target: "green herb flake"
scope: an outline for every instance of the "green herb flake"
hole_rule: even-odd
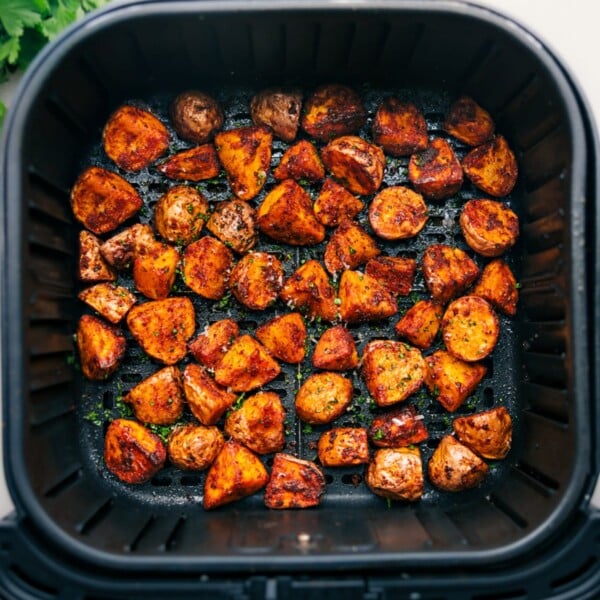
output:
[[[384,434],[381,428],[378,428],[373,437],[374,440],[381,440],[384,438]]]

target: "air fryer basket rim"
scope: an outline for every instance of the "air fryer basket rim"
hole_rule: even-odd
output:
[[[28,518],[42,534],[60,548],[90,563],[107,568],[133,570],[137,569],[192,570],[201,566],[209,570],[260,568],[265,570],[306,569],[308,556],[231,556],[225,566],[222,557],[183,560],[176,556],[129,556],[125,566],[122,558],[90,547],[69,535],[50,519],[37,501],[26,476],[20,435],[15,433],[24,416],[21,404],[9,400],[23,396],[23,368],[19,352],[12,352],[9,348],[22,348],[25,339],[23,325],[23,289],[14,282],[22,282],[19,269],[24,241],[21,226],[21,206],[18,202],[7,211],[10,197],[21,198],[20,171],[17,159],[28,113],[48,74],[72,48],[92,33],[138,16],[155,16],[165,13],[211,13],[278,11],[290,12],[338,11],[445,12],[474,17],[516,39],[536,56],[554,78],[571,118],[573,133],[573,164],[572,168],[570,218],[574,240],[584,240],[584,219],[586,150],[584,128],[577,101],[559,63],[532,34],[513,21],[481,6],[446,0],[363,2],[359,0],[349,0],[339,3],[291,1],[275,4],[261,0],[250,3],[236,0],[195,2],[180,1],[144,0],[106,8],[74,25],[46,48],[34,62],[21,83],[5,125],[0,157],[5,175],[1,184],[5,221],[2,233],[3,283],[5,292],[2,303],[2,371],[3,411],[7,425],[4,443],[4,461],[8,485],[20,516]],[[588,480],[591,449],[589,415],[591,399],[587,404],[580,400],[574,404],[581,426],[588,429],[588,435],[577,437],[575,466],[570,484],[559,505],[544,525],[512,544],[488,550],[445,552],[426,552],[427,564],[448,566],[455,564],[482,565],[486,563],[507,561],[549,538],[564,522],[569,513],[581,503]],[[583,244],[573,243],[569,246],[571,305],[569,316],[574,330],[580,333],[572,341],[575,360],[573,366],[574,397],[589,399],[587,332]],[[367,553],[328,555],[326,561],[311,561],[310,569],[374,566],[372,557]],[[424,556],[421,552],[377,554],[377,567],[421,564]]]

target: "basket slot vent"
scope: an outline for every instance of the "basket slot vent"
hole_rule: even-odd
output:
[[[39,219],[39,213],[30,215],[30,224],[28,238],[30,244],[40,247],[45,251],[49,251],[54,253],[58,253],[62,255],[71,256],[73,252],[73,245],[72,241],[73,235],[73,230],[71,226],[62,222],[52,221],[48,219]]]
[[[254,69],[254,56],[249,27],[247,23],[233,20],[225,20],[215,23],[215,30],[217,43],[219,50],[219,54],[222,59],[224,68],[232,74],[236,73],[243,74]]]
[[[529,478],[542,486],[550,493],[558,490],[560,486],[554,479],[540,472],[540,471],[523,461],[520,461],[513,467],[518,471],[525,475]]]
[[[73,314],[73,308],[72,297],[65,297],[68,295],[61,293],[54,294],[46,291],[35,291],[29,299],[29,319],[32,324],[40,324],[44,322],[66,321],[72,324]]]
[[[592,571],[598,571],[598,560],[595,556],[591,556],[577,568],[565,575],[550,582],[552,588],[557,591],[566,591],[566,589],[573,587],[578,584],[578,582],[588,579]]]
[[[445,547],[467,546],[468,542],[462,532],[448,516],[445,512],[435,509],[430,509],[426,510],[417,510],[415,514],[428,534],[433,544]]]
[[[37,427],[46,426],[50,421],[62,418],[75,412],[74,397],[72,387],[68,385],[59,390],[55,388],[47,389],[31,394],[31,407],[29,421],[32,427]]]
[[[125,545],[125,550],[129,552],[135,552],[137,549],[140,542],[148,533],[152,528],[156,520],[156,516],[151,516],[143,525],[135,536],[130,543]]]
[[[564,177],[559,176],[550,179],[536,189],[531,191],[525,198],[523,204],[526,220],[532,221],[555,213],[563,209],[565,202],[565,195],[567,192]]]
[[[166,549],[166,543],[177,527],[180,517],[173,515],[154,516],[143,525],[138,531],[139,531],[130,544],[130,548],[132,552],[147,553],[164,553]]]
[[[381,20],[375,20],[366,19],[355,22],[354,36],[351,47],[348,53],[348,68],[351,73],[358,74],[362,74],[372,69],[374,65],[379,65],[381,55],[386,44],[390,31],[390,26],[388,22],[381,22]]]
[[[354,42],[355,30],[355,23],[347,23],[343,24],[324,22],[320,28],[317,40],[318,46],[316,53],[318,58],[316,66],[318,74],[333,74],[340,71],[346,71],[348,62],[350,50]]]
[[[409,23],[393,22],[391,27],[383,43],[379,63],[377,66],[378,71],[388,77],[392,74],[397,77],[400,72],[407,71],[424,30],[424,25],[421,23]]]
[[[69,192],[46,180],[42,175],[32,169],[29,173],[29,205],[30,209],[62,223],[71,225],[73,220],[69,202]]]
[[[530,352],[525,352],[523,356],[524,364],[531,383],[538,383],[550,387],[557,388],[563,390],[566,388],[566,381],[565,356]]]
[[[374,538],[378,544],[381,551],[398,552],[398,532],[402,532],[402,542],[403,548],[410,549],[421,549],[431,547],[432,542],[428,532],[417,517],[415,512],[411,510],[396,510],[392,509],[384,513],[379,513],[379,518],[374,518],[369,520]],[[355,516],[347,521],[354,524]]]
[[[292,71],[309,72],[313,71],[316,63],[316,50],[319,31],[317,24],[301,20],[286,23],[284,28],[285,56],[285,68]]]
[[[537,321],[541,322],[552,321],[562,321],[565,317],[566,308],[565,304],[566,300],[563,291],[563,287],[557,279],[547,279],[543,280],[523,280],[520,297],[520,301],[531,321]]]
[[[30,372],[28,380],[28,387],[30,391],[35,392],[47,388],[69,383],[73,381],[73,375],[72,370],[67,364],[64,354],[55,354],[38,357],[33,357],[30,361]]]
[[[521,270],[523,278],[527,278],[555,276],[562,270],[563,262],[561,248],[556,247],[534,253],[528,254],[524,257]]]
[[[568,405],[568,396],[566,391],[530,383],[522,383],[523,400],[530,405],[532,411],[547,418],[552,419],[562,424],[566,424],[569,422]]]
[[[81,523],[79,525],[77,529],[81,535],[87,535],[104,521],[112,510],[114,503],[113,499],[106,500],[99,506]]]
[[[61,478],[49,487],[43,493],[46,498],[54,498],[60,495],[78,481],[82,474],[81,465],[77,465],[61,476]]]
[[[527,223],[522,226],[522,234],[529,251],[534,252],[554,247],[560,244],[563,240],[565,228],[565,219],[563,211],[560,210],[555,213],[541,218],[531,223]]]
[[[285,31],[282,25],[274,26],[265,22],[256,22],[250,30],[251,45],[255,67],[259,73],[278,74],[282,72],[284,68],[285,56],[285,40],[284,42]]]
[[[563,354],[566,350],[566,324],[562,321],[557,322],[541,323],[535,323],[527,322],[522,325],[521,334],[525,349],[532,352],[550,354]]]
[[[64,127],[72,131],[74,135],[84,139],[89,135],[88,129],[81,120],[69,106],[58,95],[52,94],[47,98],[46,103],[47,110],[63,123]]]
[[[189,85],[197,85],[197,77],[214,75],[215,72],[221,72],[225,68],[220,51],[220,47],[217,43],[217,36],[214,28],[204,21],[193,19],[189,19],[182,24],[182,39],[186,48],[186,54],[189,58],[191,63],[192,73],[194,77]]]
[[[181,516],[177,521],[175,525],[172,530],[167,537],[164,543],[164,546],[159,549],[167,552],[172,551],[176,549],[180,541],[183,534],[184,527],[186,523],[186,516]]]
[[[50,327],[48,323],[41,326],[32,325],[28,340],[28,345],[30,356],[40,356],[62,352],[72,352],[74,347],[72,334],[61,327]]]
[[[527,191],[531,192],[546,184],[555,177],[563,178],[569,169],[570,151],[570,141],[562,124],[545,136],[533,146],[522,153],[519,162],[522,183]]]

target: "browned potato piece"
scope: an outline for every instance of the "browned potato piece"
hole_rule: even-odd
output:
[[[167,129],[154,115],[147,111],[130,105],[124,105],[115,111],[111,116],[105,126],[102,134],[104,149],[107,155],[121,168],[127,171],[138,171],[148,166],[167,151],[169,144],[169,133]]]
[[[229,440],[223,446],[209,470],[205,481],[203,503],[204,509],[209,510],[236,501],[253,494],[265,486],[270,478],[260,459],[248,449],[233,440]]]
[[[87,304],[110,322],[115,324],[119,322],[136,302],[135,296],[129,292],[126,288],[109,283],[100,283],[84,290],[79,293],[78,298]]]
[[[276,256],[263,252],[251,252],[240,259],[231,272],[229,285],[233,294],[241,304],[253,310],[264,310],[275,302],[283,285],[284,273],[281,263]]]
[[[369,428],[369,438],[374,445],[380,447],[401,447],[408,446],[420,443],[428,438],[428,432],[425,426],[423,416],[418,414],[413,406],[406,406],[384,413],[385,414],[375,416]]]
[[[170,115],[173,126],[178,136],[187,141],[198,144],[203,144],[211,140],[216,132],[222,128],[224,121],[223,110],[217,101],[206,93],[195,90],[181,92],[173,101],[170,108]]]
[[[183,385],[184,393],[192,413],[203,425],[213,425],[217,423],[225,411],[233,405],[236,399],[235,395],[219,386],[204,367],[191,363],[186,366],[183,372]]]
[[[479,269],[472,259],[461,249],[441,244],[433,244],[425,250],[422,261],[422,267],[426,284],[434,299],[439,303],[444,304],[467,288],[477,277],[479,273]]]
[[[285,282],[280,295],[281,300],[293,308],[297,309],[311,317],[318,317],[326,321],[331,322],[336,318],[338,311],[335,301],[335,290],[329,280],[327,274],[321,264],[315,260],[309,260],[298,268]]]
[[[444,350],[438,350],[426,358],[426,366],[425,383],[430,392],[443,407],[450,412],[456,411],[474,391],[486,373],[486,367],[479,363],[467,363],[456,358]]]
[[[194,308],[190,299],[186,297],[172,297],[166,299],[146,302],[135,306],[130,310],[127,316],[127,323],[133,336],[148,355],[168,365],[178,363],[185,355],[187,350],[186,343],[193,334],[195,327],[195,315]]]
[[[323,473],[313,462],[300,459],[287,454],[277,453],[274,458],[272,473],[265,491],[264,501],[267,508],[276,509],[305,508],[318,506],[325,491],[326,482]]]
[[[330,273],[334,274],[346,269],[353,269],[365,263],[370,259],[379,255],[381,251],[372,237],[368,235],[365,231],[358,223],[348,220],[344,220],[333,233],[326,247],[324,255],[324,262],[325,266]]]
[[[325,171],[319,155],[314,145],[310,142],[306,140],[301,140],[288,148],[284,153],[277,167],[273,172],[273,176],[278,180],[282,180],[290,178],[296,180],[307,180],[313,182],[323,179],[325,175]]]
[[[413,345],[423,350],[429,348],[435,339],[439,330],[443,313],[443,307],[432,300],[420,300],[410,308],[395,326],[395,331],[398,336],[406,339]]]
[[[226,419],[224,428],[227,435],[238,442],[243,444],[258,454],[266,454],[280,451],[284,446],[285,441],[284,430],[285,411],[277,394],[273,392],[260,392],[247,398],[239,409],[231,411]]]
[[[373,141],[380,146],[388,153],[394,156],[408,156],[413,153],[424,150],[428,145],[427,125],[423,115],[413,103],[404,103],[393,96],[385,99],[378,109],[373,122]]]
[[[194,470],[198,471],[206,469],[212,464],[224,445],[225,441],[223,435],[217,427],[211,426],[195,425],[190,423],[174,428],[169,436],[167,448],[169,459],[176,467],[185,470]]]
[[[222,358],[233,342],[239,336],[239,327],[237,323],[230,319],[224,319],[214,323],[209,326],[188,345],[189,351],[196,360],[208,368],[213,369],[219,364]]]
[[[207,200],[194,188],[189,186],[175,186],[159,198],[154,210],[154,222],[157,230],[161,237],[170,242],[186,245],[197,239],[203,228],[205,221],[208,217],[209,207]]]
[[[437,487],[447,492],[457,492],[477,486],[483,479],[489,470],[487,464],[469,449],[449,434],[443,438],[431,457],[428,467],[429,480]]]
[[[98,235],[110,232],[137,213],[142,206],[142,201],[136,189],[118,174],[99,167],[92,166],[86,169],[78,178],[71,191],[71,205],[75,218],[91,231]]]
[[[415,501],[420,499],[423,493],[424,483],[421,454],[418,448],[401,447],[403,448],[385,448],[376,451],[371,462],[368,467],[365,480],[366,484],[374,494],[392,500]]]
[[[489,113],[480,106],[471,98],[466,96],[462,96],[455,101],[450,108],[443,124],[443,129],[448,133],[457,139],[471,146],[478,146],[486,142],[492,137],[495,128],[494,123]]]
[[[301,121],[302,127],[309,135],[321,141],[327,141],[335,137],[356,132],[365,124],[367,116],[366,110],[358,94],[349,87],[338,84],[327,84],[319,87],[306,100]]]
[[[168,178],[175,180],[179,180],[192,181],[196,182],[214,178],[218,176],[221,169],[216,150],[213,144],[205,144],[190,149],[179,152],[169,157],[157,166],[157,170]]]
[[[106,263],[101,253],[101,244],[99,239],[89,232],[82,230],[79,235],[79,251],[78,272],[79,280],[87,282],[116,281],[116,274],[112,268]]]
[[[498,134],[486,143],[475,148],[465,156],[462,162],[462,166],[465,174],[474,185],[485,192],[495,197],[500,197],[508,195],[514,187],[518,174],[518,168],[515,156],[504,137]]]
[[[153,248],[146,253],[135,258],[133,265],[133,278],[136,289],[149,298],[155,300],[164,298],[168,296],[175,281],[176,272],[180,259],[180,255],[176,248],[162,243],[157,242]]]
[[[510,316],[516,315],[518,298],[517,283],[513,273],[506,263],[500,259],[495,259],[485,266],[478,281],[472,290],[472,294],[483,298],[492,304],[493,307]]]
[[[310,424],[319,425],[332,422],[343,414],[352,400],[353,390],[352,382],[338,373],[329,372],[315,373],[306,379],[296,394],[295,406],[298,417],[303,421]]]
[[[81,364],[81,368],[85,377],[91,380],[103,380],[109,377],[118,367],[121,360],[125,356],[126,344],[126,338],[120,330],[96,317],[84,314],[79,321],[76,338]]]
[[[302,102],[301,94],[297,92],[288,92],[277,89],[268,89],[258,93],[251,99],[250,110],[251,118],[255,125],[262,125],[270,128],[277,137],[288,143],[295,139],[299,126]]]
[[[416,260],[409,258],[385,256],[379,256],[368,261],[365,268],[365,273],[378,281],[391,293],[395,296],[405,296],[409,294],[412,288],[413,283],[416,270]]]
[[[236,392],[245,392],[253,390],[273,380],[280,372],[280,366],[270,355],[264,346],[255,339],[249,335],[242,335],[235,340],[230,348],[225,354],[215,370],[215,378],[218,383]]]
[[[481,457],[489,459],[504,459],[510,449],[512,441],[512,420],[506,408],[502,406],[471,415],[454,419],[453,424],[453,429],[460,441]]]
[[[484,199],[475,199],[467,202],[464,206],[459,219],[461,229],[467,243],[473,250],[486,257],[497,257],[509,250],[516,243],[519,233],[519,220],[516,214],[502,202]]]
[[[207,223],[207,229],[231,249],[241,254],[245,253],[255,246],[257,239],[256,225],[257,217],[255,209],[246,202],[236,199],[220,202],[215,209]]]
[[[322,465],[326,467],[342,467],[359,465],[368,463],[369,459],[369,449],[368,445],[367,432],[365,428],[358,428],[344,427],[342,428],[335,428],[323,433],[319,439],[317,448],[319,460]]]
[[[343,272],[340,281],[339,289],[340,313],[342,320],[348,323],[354,323],[381,320],[391,316],[397,312],[397,306],[395,298],[386,288],[370,275],[348,270]]]
[[[267,349],[274,357],[287,363],[296,364],[303,361],[305,354],[305,345],[307,334],[305,323],[301,315],[296,312],[276,317],[258,327],[255,333],[256,337]]]
[[[144,483],[153,477],[164,465],[166,458],[166,449],[160,438],[138,422],[127,419],[116,419],[110,423],[106,432],[104,443],[104,459],[108,470],[124,482],[130,484]]]
[[[427,148],[421,152],[411,156],[408,167],[408,177],[417,192],[422,194],[429,199],[438,200],[451,196],[460,190],[463,180],[463,175],[461,166],[449,143],[441,138],[432,139]]]
[[[428,218],[427,208],[421,195],[403,186],[391,186],[378,193],[370,204],[369,211],[369,221],[374,232],[380,237],[387,240],[394,240],[405,239],[416,236],[424,227]]]
[[[355,342],[349,331],[343,325],[338,325],[326,330],[322,335],[316,345],[312,360],[313,366],[320,369],[335,371],[341,371],[353,369],[358,366],[359,360]]]
[[[218,133],[215,137],[215,144],[219,158],[228,176],[229,184],[234,194],[242,200],[252,200],[262,189],[266,180],[271,160],[271,153],[272,135],[267,127],[251,127],[240,128]]]
[[[442,320],[441,326],[443,339],[448,351],[457,358],[469,362],[481,360],[492,352],[497,342],[499,333],[499,320],[489,303],[485,300],[477,296],[469,295],[460,298],[452,302],[447,308]]]
[[[385,158],[382,149],[357,136],[344,136],[333,140],[323,148],[321,154],[323,162],[330,173],[344,185],[350,192],[361,195],[367,195],[376,192],[382,184],[385,165]]]
[[[220,300],[226,292],[233,263],[233,254],[223,243],[213,238],[206,236],[188,245],[185,249],[183,257],[183,274],[186,285],[199,295],[212,300]]]
[[[317,220],[326,226],[336,226],[346,219],[352,219],[364,208],[364,204],[341,185],[337,183],[331,178],[327,178],[324,183],[318,196],[313,208]]]
[[[133,259],[137,256],[144,254],[155,247],[156,240],[154,233],[150,225],[137,223],[127,228],[105,241],[100,247],[100,251],[105,260],[111,265],[118,269],[122,269],[131,266]]]
[[[136,417],[140,422],[162,425],[174,423],[181,417],[184,407],[184,401],[181,377],[178,367],[168,366],[156,372],[132,388],[123,398],[124,402],[131,404]]]
[[[311,245],[319,243],[325,239],[325,230],[322,224],[316,219],[309,194],[292,179],[287,179],[271,190],[258,209],[258,226],[261,231],[277,241],[293,245]]]
[[[375,340],[368,343],[364,349],[362,361],[362,374],[369,392],[378,406],[385,407],[405,400],[419,389],[424,381],[426,370],[426,364],[419,350],[404,343],[390,340]]]

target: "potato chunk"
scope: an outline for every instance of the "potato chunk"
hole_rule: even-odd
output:
[[[378,256],[368,261],[365,268],[366,274],[374,278],[386,288],[391,293],[395,296],[405,296],[409,294],[412,288],[416,269],[416,260],[411,258],[384,256]]]
[[[453,429],[460,441],[481,457],[495,460],[505,458],[511,446],[512,440],[512,420],[506,408],[502,406],[471,415],[454,419],[453,424]]]
[[[157,242],[152,249],[146,253],[135,258],[133,264],[133,278],[136,289],[149,298],[154,300],[167,298],[175,281],[176,271],[181,257],[177,249],[167,244]]]
[[[295,407],[299,418],[303,421],[310,424],[319,425],[332,422],[343,414],[352,400],[353,390],[352,382],[338,373],[329,372],[315,373],[306,379],[296,394]]]
[[[499,258],[488,263],[484,268],[479,279],[473,289],[472,294],[483,298],[489,302],[493,307],[507,315],[512,316],[516,314],[518,298],[517,282],[511,270],[505,262]]]
[[[170,179],[181,181],[191,181],[196,182],[215,178],[219,175],[221,168],[216,150],[213,144],[206,144],[182,151],[170,156],[156,167],[158,171]]]
[[[338,325],[326,330],[322,335],[316,345],[312,359],[312,363],[314,367],[321,369],[333,371],[343,371],[353,369],[358,366],[359,360],[355,342],[349,331],[343,325]]]
[[[115,327],[91,315],[83,315],[79,321],[76,337],[83,375],[90,380],[103,380],[110,376],[118,367],[125,354],[126,346],[126,339],[122,332]]]
[[[271,476],[266,487],[264,501],[267,508],[276,509],[305,508],[318,506],[325,491],[326,482],[323,473],[313,462],[300,459],[287,454],[279,453],[275,455]]]
[[[100,283],[84,290],[79,293],[78,298],[84,302],[113,324],[118,323],[136,302],[135,296],[129,292],[126,288],[109,283]]]
[[[256,245],[258,235],[256,229],[257,215],[255,209],[246,202],[236,199],[220,202],[215,209],[207,223],[207,229],[231,249],[240,254],[246,253]]]
[[[105,260],[111,265],[118,269],[123,269],[131,266],[134,258],[147,252],[154,248],[156,241],[154,233],[150,225],[137,223],[116,234],[101,244],[100,251]]]
[[[186,245],[197,239],[202,230],[209,211],[209,206],[207,200],[194,187],[178,185],[169,189],[167,193],[160,197],[154,209],[154,222],[159,235],[168,242]]]
[[[430,300],[421,300],[412,306],[405,314],[395,326],[395,331],[398,336],[407,340],[413,345],[423,350],[429,348],[435,339],[439,330],[443,313],[443,307],[434,301]]]
[[[391,316],[397,312],[397,305],[394,297],[386,288],[370,275],[348,270],[343,272],[340,281],[339,289],[340,313],[342,320],[348,323],[355,323],[381,320]]]
[[[328,171],[346,187],[350,192],[361,195],[367,195],[376,192],[382,184],[385,165],[385,158],[382,149],[357,136],[344,136],[333,140],[324,147],[321,153],[322,159]]]
[[[273,392],[260,392],[244,400],[240,408],[231,411],[226,419],[224,428],[227,435],[258,454],[267,454],[280,451],[284,446],[285,441],[284,430],[285,411],[277,394]]]
[[[317,448],[319,460],[322,465],[326,467],[343,467],[359,465],[368,463],[369,459],[369,449],[368,445],[367,432],[365,428],[359,428],[344,427],[332,429],[323,433],[319,439]]]
[[[116,273],[104,259],[101,253],[101,244],[99,239],[88,231],[82,230],[79,234],[79,247],[78,276],[81,281],[89,282],[116,281]]]
[[[234,194],[242,200],[251,200],[260,192],[265,183],[270,165],[271,157],[272,133],[264,126],[257,127],[249,126],[218,133],[215,137],[215,144],[219,158],[228,176],[229,184]]]
[[[281,263],[277,257],[265,252],[251,252],[240,259],[231,272],[229,284],[233,294],[241,304],[253,310],[264,310],[275,302],[283,285],[284,273]]]
[[[138,422],[127,419],[116,419],[110,423],[106,432],[104,443],[104,456],[106,467],[123,482],[130,484],[139,484],[147,481],[157,474],[164,464],[166,459],[166,449],[160,438]]]
[[[378,193],[370,204],[369,211],[369,221],[376,235],[387,240],[394,240],[405,239],[416,236],[424,227],[428,218],[428,211],[421,195],[403,186],[391,186]]]
[[[404,448],[388,448],[377,450],[367,470],[365,481],[370,490],[376,495],[393,500],[412,501],[419,500],[423,494],[424,482],[421,454],[418,448]]]
[[[227,288],[233,263],[233,254],[223,243],[213,238],[206,236],[190,244],[185,248],[183,258],[183,274],[186,285],[195,292],[205,298],[213,300],[219,300],[224,296]]]
[[[282,180],[290,178],[296,180],[304,180],[315,182],[323,179],[325,175],[325,171],[319,155],[314,145],[310,142],[306,140],[301,140],[288,148],[284,153],[277,167],[273,172],[273,176],[278,180]]]
[[[413,153],[424,150],[428,143],[427,126],[424,116],[414,104],[401,102],[398,98],[390,97],[384,100],[378,109],[373,122],[373,141],[380,146],[388,153],[394,156],[408,156]]]
[[[324,263],[326,268],[332,275],[346,269],[353,269],[365,263],[372,258],[379,255],[381,252],[376,243],[359,224],[353,221],[343,220],[332,235],[326,247],[324,255]]]
[[[172,464],[181,469],[199,471],[206,469],[212,464],[224,445],[225,441],[221,431],[215,426],[196,425],[189,423],[174,428],[168,438],[167,453]]]
[[[392,410],[383,414],[375,416],[369,428],[369,438],[374,445],[380,447],[404,447],[420,443],[428,438],[428,432],[425,426],[423,416],[418,414],[413,406],[406,406]]]
[[[216,132],[222,128],[224,121],[223,110],[217,101],[206,93],[195,90],[181,92],[173,101],[170,107],[170,115],[173,126],[178,136],[187,141],[197,144],[203,144],[211,140]]]
[[[486,142],[492,137],[495,128],[494,123],[489,113],[468,96],[461,96],[452,105],[447,114],[442,128],[448,133],[457,139],[471,146],[478,146]]]
[[[424,381],[426,370],[426,364],[419,350],[404,343],[390,340],[375,340],[368,343],[364,349],[362,361],[362,374],[369,392],[378,406],[383,407],[389,406],[405,400],[419,389]]]
[[[142,206],[142,200],[133,186],[118,174],[99,167],[92,166],[86,169],[78,178],[71,191],[71,205],[75,218],[88,229],[97,235],[105,234],[115,229],[122,223],[136,214]]]
[[[204,487],[203,507],[208,510],[239,500],[255,493],[265,486],[269,480],[269,476],[265,468],[257,456],[248,449],[233,440],[229,440],[224,445],[209,469]]]
[[[204,425],[213,425],[217,423],[226,410],[232,406],[236,399],[235,395],[219,386],[204,367],[191,363],[186,366],[183,372],[183,390],[191,411],[195,418]]]
[[[250,114],[254,124],[269,127],[277,137],[288,143],[295,139],[299,127],[302,103],[301,93],[276,88],[261,91],[252,98],[250,105]]]
[[[222,358],[239,334],[239,327],[237,323],[230,319],[223,319],[210,325],[188,345],[189,351],[198,362],[213,370],[220,362]]]
[[[487,464],[469,449],[450,435],[446,435],[441,441],[429,461],[428,470],[429,479],[436,487],[449,492],[457,492],[477,486],[483,479],[489,470]]]
[[[324,225],[333,227],[338,225],[345,219],[352,219],[364,208],[364,204],[341,185],[337,183],[331,178],[327,178],[324,183],[313,207],[316,219]]]
[[[305,354],[305,345],[307,333],[305,324],[301,314],[294,312],[276,317],[258,327],[255,333],[257,338],[275,358],[290,364],[296,364],[303,361]]]

